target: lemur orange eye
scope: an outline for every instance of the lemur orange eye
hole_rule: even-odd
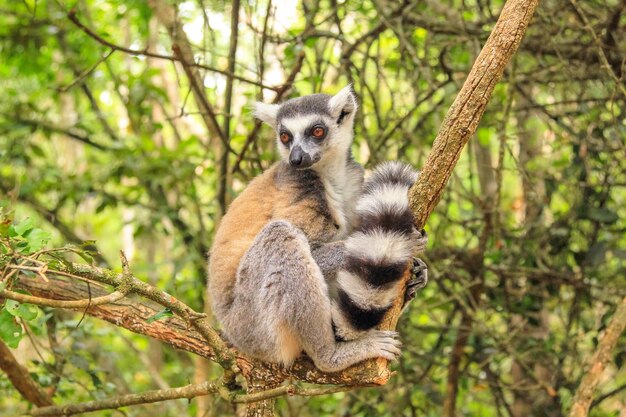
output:
[[[283,144],[287,144],[289,142],[290,138],[289,134],[285,133],[281,133],[279,137],[281,141]]]
[[[319,127],[319,126],[313,129],[311,133],[313,137],[318,138],[322,138],[325,134],[325,130],[323,127]]]

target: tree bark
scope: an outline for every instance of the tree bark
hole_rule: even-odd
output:
[[[0,369],[5,373],[12,384],[22,396],[26,400],[30,403],[39,407],[48,406],[53,404],[52,400],[48,394],[44,391],[39,386],[31,377],[26,368],[19,364],[7,346],[0,340]]]

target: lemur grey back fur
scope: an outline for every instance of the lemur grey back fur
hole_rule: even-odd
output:
[[[289,365],[304,351],[312,358],[317,367],[325,371],[338,371],[363,360],[376,357],[395,358],[400,352],[396,332],[375,330],[400,290],[400,277],[411,261],[414,249],[425,245],[426,237],[414,231],[412,215],[408,205],[407,191],[417,178],[417,173],[399,162],[380,165],[363,187],[363,169],[353,160],[350,150],[357,103],[351,88],[347,87],[334,96],[318,94],[292,99],[280,105],[257,104],[255,115],[276,130],[278,148],[283,160],[254,180],[231,205],[217,232],[210,260],[209,294],[214,312],[228,340],[244,353],[260,359]],[[422,283],[425,279],[425,269],[421,263]]]

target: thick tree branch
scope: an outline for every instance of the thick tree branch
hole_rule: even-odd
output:
[[[150,318],[163,311],[163,307],[151,301],[142,300],[136,296],[130,295],[113,303],[94,306],[93,304],[86,308],[71,308],[75,310],[105,321],[133,332],[153,338],[178,349],[190,352],[208,359],[215,359],[213,351],[202,336],[179,317],[172,317],[150,322]],[[40,279],[22,276],[14,287],[24,290],[35,296],[51,300],[81,300],[88,296],[99,298],[105,296],[107,292],[104,287],[96,283],[86,283],[78,281],[70,281],[50,276],[47,283]]]
[[[26,368],[19,364],[7,346],[0,340],[0,369],[5,373],[12,384],[19,392],[25,400],[39,407],[52,405],[53,403],[49,395],[41,389],[37,383],[32,379]],[[50,415],[57,415],[57,413]]]
[[[180,317],[188,326],[193,328],[204,337],[215,354],[215,360],[226,370],[230,370],[234,363],[234,355],[217,333],[211,326],[209,319],[203,314],[195,311],[185,304],[168,294],[134,277],[128,266],[127,260],[122,252],[121,256],[123,268],[123,273],[117,273],[109,270],[83,264],[60,263],[47,267],[45,271],[39,271],[39,276],[52,275],[83,279],[111,286],[120,292],[137,294],[161,305]],[[5,281],[8,275],[18,271],[33,271],[33,268],[39,268],[42,262],[31,257],[13,253],[13,259],[17,259],[12,269],[4,268],[4,276],[0,276],[0,281]],[[88,297],[83,294],[77,298],[82,301],[93,297],[88,286]],[[50,298],[48,294],[44,294],[45,298]],[[33,267],[30,263],[36,263]]]

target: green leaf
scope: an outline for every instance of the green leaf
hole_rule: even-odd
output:
[[[4,341],[9,347],[14,348],[18,347],[19,343],[23,336],[23,332],[22,328],[17,321],[13,315],[8,312],[6,308],[3,308],[0,312],[0,339]]]
[[[27,321],[31,321],[35,319],[38,315],[38,311],[39,311],[37,307],[29,304],[23,304],[13,300],[6,300],[5,308],[8,313],[16,317],[20,317]]]
[[[13,233],[13,236],[24,236],[34,228],[32,221],[32,219],[28,218],[27,218],[22,221],[16,224],[13,224],[11,228],[10,228]]]
[[[29,243],[29,248],[30,252],[35,252],[41,249],[49,242],[51,238],[51,234],[48,232],[38,228],[35,228],[30,231],[27,236],[27,239]]]
[[[173,315],[172,311],[168,308],[167,308],[152,316],[147,319],[147,323],[151,323],[162,319],[172,317]]]
[[[482,127],[484,128],[479,128],[477,134],[479,141],[480,145],[484,147],[488,147],[490,143],[492,137],[494,137],[496,133],[495,128],[491,127]]]
[[[0,214],[0,237],[9,237],[10,235],[11,219],[7,217],[5,217],[1,212]]]
[[[310,48],[315,46],[315,45],[319,39],[320,38],[315,37],[311,37],[305,40],[305,46]]]
[[[610,224],[615,223],[619,219],[618,214],[606,208],[590,208],[588,214],[589,218],[593,220],[597,221],[601,223]]]
[[[12,315],[17,317],[18,316],[17,312],[19,308],[19,303],[16,301],[7,298],[4,308],[8,313]]]

